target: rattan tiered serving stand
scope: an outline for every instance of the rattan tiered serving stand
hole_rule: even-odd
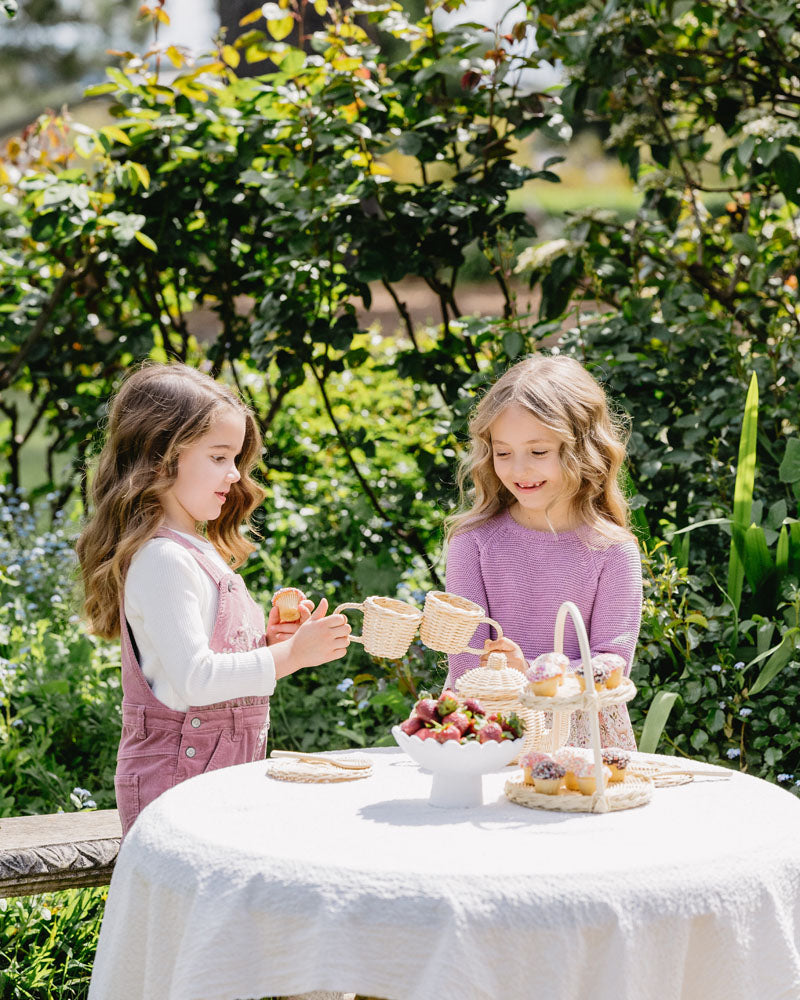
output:
[[[600,739],[599,710],[631,700],[636,695],[636,686],[626,677],[615,689],[599,689],[595,687],[588,637],[580,611],[573,602],[564,602],[559,609],[555,624],[554,647],[556,653],[562,653],[566,616],[571,618],[577,634],[585,681],[585,690],[581,692],[577,678],[568,674],[555,696],[540,696],[523,692],[519,700],[530,709],[552,712],[551,751],[555,751],[566,742],[571,714],[576,710],[588,713],[595,772],[596,790],[592,795],[562,789],[559,793],[551,795],[537,792],[533,786],[525,784],[521,773],[506,781],[505,793],[510,800],[527,807],[563,811],[604,813],[646,804],[652,796],[653,782],[645,777],[630,773],[622,783],[606,786],[603,779],[602,749]]]

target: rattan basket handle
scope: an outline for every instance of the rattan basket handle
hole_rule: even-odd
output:
[[[364,611],[364,602],[360,603],[344,603],[336,607],[333,614],[340,614],[346,609],[354,609]],[[351,633],[348,638],[352,642],[357,642],[363,644],[364,640],[362,636],[357,636]]]
[[[573,602],[567,601],[560,606],[556,618],[554,639],[555,653],[563,653],[564,631],[567,615],[571,618],[577,635],[582,664],[586,692],[595,703],[595,707],[588,711],[591,740],[591,748],[594,754],[596,784],[594,812],[609,812],[602,775],[603,764],[598,715],[596,704],[596,689],[592,664],[590,644],[581,613]]]
[[[491,624],[495,629],[497,633],[497,638],[501,639],[504,637],[502,628],[500,624],[489,617],[485,617],[476,623],[476,629],[480,624],[487,623]],[[483,656],[486,651],[482,649],[480,650],[467,646],[462,652],[479,656]]]

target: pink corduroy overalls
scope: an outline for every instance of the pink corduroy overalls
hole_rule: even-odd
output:
[[[265,758],[269,719],[269,697],[238,698],[200,707],[191,707],[185,712],[170,709],[156,698],[141,670],[121,601],[121,645],[122,651],[123,723],[115,780],[116,797],[124,837],[141,810],[163,792],[184,780],[211,770]],[[156,536],[166,537],[183,546],[209,575],[219,589],[218,609],[209,646],[213,652],[246,651],[266,644],[264,612],[250,596],[241,576],[223,570],[187,540],[169,529],[161,527]]]

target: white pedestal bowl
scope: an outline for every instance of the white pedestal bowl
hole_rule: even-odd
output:
[[[431,738],[424,740],[405,734],[397,725],[390,730],[400,748],[424,769],[433,773],[430,805],[443,808],[466,808],[483,805],[482,775],[503,770],[519,753],[523,744],[523,738],[512,740],[458,743],[452,740],[442,744]]]

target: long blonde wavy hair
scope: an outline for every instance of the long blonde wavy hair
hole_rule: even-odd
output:
[[[261,451],[257,426],[251,412],[229,387],[186,365],[146,363],[128,376],[110,402],[106,441],[98,459],[91,490],[94,512],[76,543],[84,591],[84,613],[92,632],[109,639],[120,635],[120,599],[127,570],[136,551],[157,532],[165,517],[160,498],[176,480],[180,453],[208,432],[222,409],[229,406],[245,417],[245,438],[236,463],[242,478],[232,486],[219,517],[206,525],[206,535],[226,561],[235,568],[256,548],[239,532],[243,523],[252,530],[248,517],[263,500],[265,492],[251,477]]]
[[[630,539],[628,503],[618,481],[625,455],[628,432],[628,415],[612,413],[602,387],[575,359],[559,355],[537,355],[514,365],[485,393],[474,411],[469,424],[470,443],[468,452],[460,463],[457,475],[461,506],[447,521],[447,538],[476,527],[512,505],[516,501],[494,472],[491,429],[495,420],[510,405],[519,404],[560,438],[559,459],[564,479],[563,495],[569,499],[571,520],[576,527],[588,529],[590,537],[610,542]]]

